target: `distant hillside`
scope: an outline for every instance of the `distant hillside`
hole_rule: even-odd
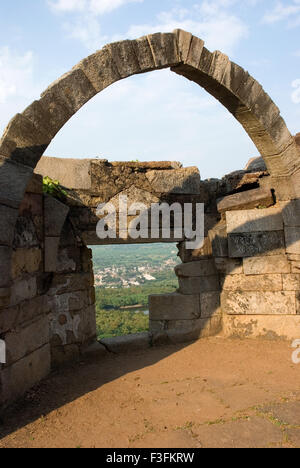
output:
[[[121,287],[126,288],[133,286],[139,286],[155,280],[161,280],[165,273],[169,273],[173,272],[174,268],[180,261],[177,255],[177,247],[173,244],[157,244],[141,245],[136,245],[97,246],[93,248],[93,256],[95,279],[95,283],[96,287],[115,288]]]
[[[173,269],[181,261],[177,256],[177,247],[173,244],[143,244],[145,245],[103,246],[93,247],[93,256],[96,292],[96,309],[98,332],[98,337],[102,338],[147,331],[149,326],[148,311],[148,296],[152,294],[173,293],[179,285]]]

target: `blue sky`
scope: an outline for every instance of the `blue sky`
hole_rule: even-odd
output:
[[[12,116],[26,107],[52,82],[83,58],[108,43],[118,39],[135,38],[148,33],[172,30],[177,27],[185,29],[204,39],[209,50],[219,49],[257,78],[279,107],[292,133],[300,132],[300,0],[198,0],[2,0],[0,7],[0,131],[2,132]],[[111,160],[180,160],[185,166],[197,164],[203,178],[221,176],[233,170],[243,168],[249,158],[257,155],[257,150],[242,128],[222,106],[199,87],[167,70],[129,78],[115,84],[93,99],[70,120],[53,141],[45,154],[62,157],[99,157]]]

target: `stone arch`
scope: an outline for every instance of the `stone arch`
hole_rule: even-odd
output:
[[[278,108],[264,91],[261,85],[244,70],[219,51],[211,53],[205,48],[202,40],[185,31],[177,30],[172,33],[157,33],[134,40],[128,40],[107,45],[101,50],[83,60],[69,72],[56,81],[35,101],[22,113],[16,115],[9,123],[0,142],[0,209],[2,224],[0,231],[1,261],[3,267],[0,276],[0,287],[8,286],[10,281],[9,275],[12,237],[19,206],[36,165],[53,138],[69,119],[86,103],[98,93],[115,82],[133,75],[170,67],[172,71],[197,83],[205,89],[225,106],[243,126],[257,147],[280,190],[280,180],[289,181],[290,190],[288,194],[278,194],[283,198],[296,198],[297,184],[293,185],[293,180],[300,167],[300,152],[295,140],[287,128]]]

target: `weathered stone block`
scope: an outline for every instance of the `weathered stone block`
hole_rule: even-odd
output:
[[[40,128],[42,126],[49,136],[52,139],[60,129],[67,121],[71,117],[70,110],[68,109],[66,104],[58,100],[51,100],[48,96],[41,99],[42,100],[35,101],[26,108],[23,114],[27,119],[33,123],[36,128]]]
[[[285,201],[289,201],[294,198],[296,198],[295,193],[295,187],[294,187],[290,177],[288,176],[274,176],[272,172],[272,176],[270,176],[271,185],[275,192],[275,194],[277,201],[283,202]]]
[[[81,265],[81,260],[80,249],[77,247],[71,247],[71,246],[63,249],[59,249],[57,261],[57,272],[60,273],[64,272],[67,273],[74,272],[78,270]]]
[[[264,160],[261,156],[259,157],[250,158],[244,169],[245,171],[258,172],[266,172],[267,170],[266,165]]]
[[[121,77],[117,69],[116,64],[112,60],[112,58],[109,49],[105,48],[88,57],[81,61],[77,66],[82,69],[98,93],[115,82],[121,79]]]
[[[51,366],[52,368],[56,368],[70,362],[75,361],[80,358],[80,346],[76,344],[68,344],[70,345],[58,346],[52,346],[51,349]]]
[[[96,301],[96,292],[94,287],[88,290],[88,304],[90,305],[94,305]]]
[[[202,53],[201,55],[199,64],[197,68],[203,73],[206,75],[210,75],[210,69],[212,64],[213,58],[213,53],[212,53],[205,47],[203,47]],[[210,80],[206,80],[205,81],[203,84],[205,87],[206,89],[207,87],[207,85],[206,81],[208,81],[209,84]]]
[[[209,75],[217,81],[220,82],[222,79],[224,75],[225,71],[227,67],[230,62],[228,56],[224,54],[219,51],[214,51],[213,54],[212,60],[209,71]]]
[[[224,317],[223,324],[223,332],[226,337],[245,338],[261,338],[273,340],[287,340],[291,342],[299,337],[300,317],[298,316],[259,316],[242,316],[236,317],[228,316]]]
[[[283,230],[283,222],[281,210],[276,207],[276,208],[236,211],[226,212],[227,234],[248,233],[264,232],[275,231],[279,231]]]
[[[7,361],[6,366],[10,365],[27,355],[33,352],[49,342],[49,325],[47,317],[44,317],[24,328],[17,328],[5,335],[5,339],[7,354]]]
[[[0,310],[0,334],[5,333],[11,329],[15,327],[18,318],[19,312],[19,308],[17,307],[10,307],[12,308],[4,309]],[[0,292],[1,294],[1,289]]]
[[[187,57],[185,61],[186,64],[193,68],[198,69],[203,51],[204,47],[204,41],[195,36],[192,36],[190,45]],[[176,69],[173,70],[176,71]]]
[[[281,115],[278,115],[277,119],[273,122],[271,127],[268,130],[278,149],[278,150],[283,152],[288,148],[290,148],[296,146],[294,139],[291,134],[287,127],[285,122]]]
[[[300,274],[284,274],[283,277],[283,290],[288,291],[300,291]]]
[[[41,249],[37,248],[22,248],[13,251],[12,256],[12,278],[14,279],[18,278],[24,274],[28,273],[31,274],[40,271],[41,267],[42,259],[42,253]]]
[[[11,288],[11,305],[15,305],[20,303],[20,302],[34,298],[37,294],[37,282],[36,277],[30,277],[32,278],[24,279],[19,281],[15,281]]]
[[[40,194],[29,193],[25,193],[24,197],[20,205],[19,210],[19,216],[23,216],[26,217],[30,216],[33,217],[38,216],[42,217],[43,215],[43,196]]]
[[[18,164],[2,157],[0,157],[0,202],[15,208],[19,208],[19,204],[22,200],[28,183],[32,176],[33,170],[30,168],[21,164]],[[3,228],[5,230],[6,221],[4,217]],[[8,221],[8,227],[10,224],[9,219]]]
[[[102,357],[100,358],[106,357],[108,356],[108,352],[105,347],[98,342],[93,343],[86,346],[81,346],[80,351],[83,356],[90,358],[97,358]]]
[[[18,212],[16,209],[8,207],[9,206],[0,205],[0,221],[1,219],[0,228],[0,244],[3,245],[11,246],[13,241],[14,236],[14,232],[16,221],[18,216]]]
[[[286,255],[275,255],[273,256],[260,257],[248,258],[244,258],[243,261],[244,271],[245,275],[262,275],[267,274],[286,273],[290,273],[291,267]],[[260,279],[257,280],[260,281]]]
[[[1,155],[11,159],[16,162],[29,167],[34,168],[39,159],[45,151],[51,140],[51,138],[48,134],[41,131],[41,125],[38,130],[30,120],[21,114],[17,114],[9,123],[0,141],[0,153]]]
[[[60,237],[63,226],[65,222],[70,209],[67,205],[50,196],[46,196],[44,201],[45,219],[45,235],[51,237]]]
[[[43,177],[37,174],[33,174],[33,175],[28,184],[26,188],[26,193],[43,195]]]
[[[0,288],[0,309],[2,309],[10,306],[10,289],[9,287],[7,288]]]
[[[300,197],[300,172],[298,169],[293,175],[290,180],[291,180],[291,183],[293,192],[293,196],[288,198],[288,199],[292,198],[296,198],[299,199]],[[299,153],[300,149],[299,148],[298,153]],[[299,147],[299,145],[297,146]]]
[[[229,257],[234,258],[239,258],[259,256],[268,256],[285,254],[285,244],[283,231],[274,231],[272,232],[265,232],[237,234],[230,234],[228,237]]]
[[[76,291],[62,294],[55,296],[49,296],[48,301],[51,311],[57,315],[62,314],[66,312],[76,312],[84,310],[90,305],[89,302],[88,291]]]
[[[252,109],[253,112],[260,121],[266,129],[270,128],[277,119],[280,114],[280,110],[271,99],[268,94],[262,91],[256,101]]]
[[[154,295],[149,296],[149,316],[151,321],[178,320],[184,320],[200,318],[200,310],[199,295],[196,294],[188,296],[176,293],[172,294]]]
[[[83,344],[91,342],[95,340],[97,334],[96,317],[96,313],[95,306],[93,305],[83,309],[79,314],[76,314],[76,316],[79,315],[80,319],[78,330],[78,338],[80,343]]]
[[[218,200],[217,201],[217,208],[220,213],[223,213],[229,211],[234,211],[246,209],[252,209],[262,207],[266,208],[272,206],[274,202],[273,196],[271,190],[259,188],[258,189],[248,190],[248,191],[226,196]]]
[[[295,292],[242,292],[224,291],[221,295],[221,304],[223,313],[230,315],[292,315],[296,314],[296,307]]]
[[[283,289],[282,276],[281,274],[268,274],[258,276],[256,275],[240,275],[226,276],[223,285],[223,290],[238,291],[280,291]]]
[[[221,315],[220,297],[220,293],[218,292],[207,292],[209,293],[204,293],[200,294],[200,300],[201,318],[209,318]]]
[[[265,156],[266,163],[268,167],[269,173],[272,174],[272,177],[277,177],[281,180],[281,177],[286,177],[290,184],[290,188],[293,189],[293,185],[291,182],[290,174],[296,169],[297,164],[295,160],[295,147],[293,144],[291,147],[292,141],[289,141],[289,145],[287,149],[273,156]]]
[[[223,75],[222,79],[220,81],[227,89],[234,93],[239,89],[243,81],[247,79],[247,76],[249,76],[245,70],[235,63],[233,62],[228,62],[224,72]]]
[[[179,64],[181,60],[178,48],[177,37],[172,33],[156,33],[156,34],[147,35],[153,55],[156,68],[161,68],[170,67]]]
[[[62,101],[69,109],[72,116],[75,113],[88,101],[98,93],[82,69],[76,67],[64,75],[53,83],[42,93],[41,97],[47,99],[48,96],[51,101],[57,100]]]
[[[74,274],[55,274],[51,286],[48,293],[50,296],[57,295],[75,291],[80,291],[88,289],[94,286],[94,279],[92,274],[88,273],[78,273]]]
[[[178,43],[180,57],[183,62],[185,62],[186,61],[190,50],[192,39],[193,37],[191,33],[185,31],[180,29],[177,29],[172,32],[176,35]],[[200,60],[200,56],[198,62],[198,64]]]
[[[150,331],[152,336],[152,345],[157,346],[165,344],[176,344],[192,342],[202,338],[214,336],[222,331],[222,316],[217,317],[202,319],[165,322],[164,330],[156,331],[150,327]]]
[[[209,232],[209,240],[212,246],[212,253],[214,257],[228,257],[228,242],[226,224],[220,224],[210,231]]]
[[[146,36],[145,36],[133,41],[133,45],[135,52],[140,68],[141,72],[145,72],[153,70],[155,70],[156,67],[154,62],[154,58],[151,51],[150,44]]]
[[[298,200],[291,200],[290,202],[286,203],[284,207],[282,212],[283,214],[283,218],[285,226],[292,227],[300,227],[300,199],[296,199]]]
[[[244,98],[243,101],[247,106],[251,110],[255,105],[258,99],[264,92],[261,84],[254,79],[252,79],[252,84],[250,88],[249,89],[247,94],[244,94]]]
[[[7,404],[12,402],[22,395],[33,386],[47,376],[50,372],[50,347],[48,344],[10,366],[1,371],[0,376],[2,387],[2,399],[3,403]]]
[[[218,257],[214,259],[217,270],[222,274],[227,275],[240,275],[244,273],[242,259],[231,259],[223,257]]]
[[[151,334],[161,333],[165,331],[166,330],[168,325],[168,321],[163,321],[165,320],[159,321],[155,320],[155,321],[150,319],[149,322],[149,330]]]
[[[15,326],[24,326],[29,323],[36,320],[40,316],[42,316],[49,312],[49,307],[46,296],[38,296],[19,304],[19,312]]]
[[[287,253],[292,254],[300,254],[300,227],[286,227],[284,231],[285,233],[286,249]]]
[[[89,272],[91,271],[93,267],[92,258],[93,253],[92,249],[86,248],[88,247],[83,247],[81,250],[81,260],[82,270],[85,272]]]
[[[291,268],[291,273],[295,274],[299,274],[300,272],[300,259],[296,260],[290,260]]]
[[[241,100],[244,103],[246,103],[246,100],[250,93],[252,88],[256,82],[256,80],[247,72],[245,73],[244,73],[237,89],[237,95]]]
[[[111,52],[112,59],[115,64],[119,74],[121,78],[125,78],[129,76],[133,75],[142,71],[140,67],[138,59],[135,52],[134,41],[126,40],[104,46]]]
[[[211,244],[208,237],[207,237],[205,238],[204,239],[204,243],[202,248],[200,249],[190,250],[186,248],[186,242],[179,242],[177,245],[179,253],[178,254],[179,257],[183,263],[187,263],[201,260],[201,258],[205,257],[207,258],[212,256],[212,249]]]
[[[68,307],[70,311],[78,311],[86,308],[90,305],[89,302],[88,295],[87,291],[77,291],[72,293],[71,293],[67,296],[69,296],[68,301]],[[63,297],[63,295],[58,297]]]
[[[42,218],[37,216],[34,217],[36,222],[37,217],[39,221],[36,226],[32,216],[19,216],[17,219],[14,235],[13,244],[13,249],[30,248],[39,248],[42,240],[43,239],[39,240],[38,235],[38,231],[41,226]],[[42,231],[42,229],[39,230]]]
[[[175,272],[178,277],[194,277],[211,276],[217,274],[215,263],[213,258],[211,259],[205,259],[193,262],[181,264],[175,267]]]
[[[150,346],[150,338],[148,333],[141,333],[113,338],[103,339],[100,343],[102,344],[111,352],[119,354],[129,352],[148,349]]]
[[[76,189],[87,190],[91,189],[91,177],[90,173],[91,163],[92,160],[88,159],[75,159],[55,158],[43,156],[40,160],[35,169],[35,173],[45,176],[46,175],[55,180],[59,180],[60,184],[67,188]]]
[[[45,272],[56,272],[57,266],[58,251],[59,247],[60,239],[59,237],[46,237],[45,240],[45,253],[44,268]]]
[[[191,168],[187,168],[169,171],[166,170],[162,171],[151,171],[147,172],[146,176],[151,185],[154,192],[159,193],[186,194],[200,194],[200,176],[198,168],[192,167]]]
[[[8,286],[10,283],[11,278],[10,277],[10,273],[11,261],[12,251],[13,250],[8,247],[6,247],[0,246],[0,266],[1,264],[0,273],[0,287],[2,288]]]
[[[179,293],[186,295],[193,295],[206,292],[216,291],[220,291],[219,276],[206,276],[208,277],[196,278],[179,278]]]

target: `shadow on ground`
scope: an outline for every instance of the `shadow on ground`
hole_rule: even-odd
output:
[[[300,447],[300,365],[293,364],[291,343],[280,341],[250,340],[233,340],[216,337],[201,340],[186,346],[170,346],[122,355],[108,355],[105,359],[93,358],[61,370],[52,375],[4,415],[0,443],[0,448],[27,447],[45,447],[164,448],[239,447]]]

